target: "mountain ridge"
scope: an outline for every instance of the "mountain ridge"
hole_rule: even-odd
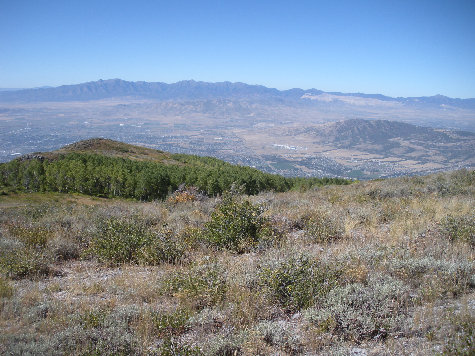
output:
[[[438,94],[433,96],[411,97],[392,97],[379,94],[327,92],[315,88],[307,89],[296,88],[281,90],[260,85],[249,84],[240,82],[209,82],[190,80],[185,80],[174,83],[135,81],[127,81],[115,78],[61,86],[26,89],[0,92],[0,102],[17,101],[24,102],[47,101],[83,101],[122,97],[129,97],[162,100],[198,100],[218,98],[243,98],[301,101],[303,96],[308,95],[315,97],[325,94],[346,98],[362,98],[413,105],[447,105],[462,108],[475,108],[475,98],[462,99],[458,98],[452,98]]]

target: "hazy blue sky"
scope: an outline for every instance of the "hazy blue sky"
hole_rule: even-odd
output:
[[[455,97],[475,97],[475,0],[449,0],[305,1],[292,0],[252,1],[179,1],[24,0],[0,0],[0,87],[29,87],[77,83],[102,79],[119,78],[130,80],[173,82],[189,79],[208,81],[238,81],[285,89],[296,87],[348,92],[381,93],[392,96],[425,96],[439,94]]]

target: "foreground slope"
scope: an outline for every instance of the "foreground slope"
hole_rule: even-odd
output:
[[[365,355],[470,355],[474,353],[475,297],[475,215],[475,172],[463,170],[429,176],[361,182],[345,186],[326,186],[304,192],[264,193],[253,196],[230,194],[219,197],[202,197],[191,191],[178,191],[165,201],[143,202],[56,193],[4,193],[0,198],[0,354],[48,354],[73,355],[97,354],[182,355]]]

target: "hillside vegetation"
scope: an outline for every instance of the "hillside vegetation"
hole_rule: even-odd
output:
[[[96,196],[132,198],[149,201],[156,199],[163,199],[182,185],[192,186],[209,195],[221,194],[233,185],[241,187],[246,194],[256,194],[263,191],[283,192],[292,189],[306,189],[327,184],[349,184],[350,181],[338,178],[287,178],[277,175],[265,173],[253,168],[233,165],[214,158],[180,154],[172,154],[104,139],[92,139],[76,143],[54,152],[32,154],[0,165],[0,186],[24,192],[48,192],[79,193]]]
[[[191,187],[179,190],[164,200],[144,201],[99,198],[80,194],[5,192],[0,197],[0,354],[12,355],[326,355],[474,355],[475,261],[475,172],[463,170],[429,176],[364,182],[341,186],[329,185],[301,192],[263,192],[251,197],[236,188],[217,197],[203,195]]]

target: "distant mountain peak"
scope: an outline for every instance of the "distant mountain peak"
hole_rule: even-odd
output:
[[[0,102],[84,101],[111,98],[129,97],[159,100],[182,100],[237,99],[277,101],[290,101],[293,105],[304,104],[309,100],[315,103],[339,103],[344,105],[361,106],[367,106],[422,105],[438,106],[443,105],[464,108],[475,109],[475,99],[454,99],[439,94],[430,97],[404,98],[393,98],[378,94],[327,92],[316,89],[305,90],[298,88],[286,90],[279,90],[259,85],[253,85],[240,82],[231,82],[227,81],[212,83],[191,79],[169,84],[161,82],[127,81],[117,78],[111,79],[101,79],[84,83],[47,88],[39,88],[0,92]]]

